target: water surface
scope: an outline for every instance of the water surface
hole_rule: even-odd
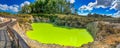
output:
[[[27,36],[31,39],[39,41],[40,43],[53,44],[57,44],[67,46],[73,46],[78,47],[84,44],[87,44],[88,42],[92,42],[93,40],[92,36],[90,35],[86,29],[80,28],[82,29],[74,28],[70,28],[70,29],[67,27],[59,27],[52,25],[54,24],[46,23],[34,23],[32,24],[33,30],[34,31],[29,31],[27,32]]]

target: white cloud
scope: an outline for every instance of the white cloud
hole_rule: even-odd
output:
[[[96,0],[97,4],[93,7],[96,8],[94,7],[99,8],[101,7],[104,8],[110,7],[110,9],[120,10],[120,0]]]
[[[20,5],[12,5],[8,6],[7,4],[0,4],[0,10],[7,11],[18,12],[20,7],[21,6],[21,7],[26,5],[30,5],[30,2],[28,1],[26,1],[20,4],[22,5],[18,6]]]
[[[106,6],[102,5],[98,5],[97,7],[97,4],[95,8],[101,8],[99,7],[104,8],[108,8]]]
[[[120,10],[120,3],[117,3],[116,7],[114,7],[118,10]]]
[[[114,13],[113,17],[120,17],[120,11],[117,11],[119,12]]]
[[[17,5],[12,5],[14,6],[9,6],[9,10],[13,11],[14,12],[18,12],[19,10],[19,6]]]
[[[113,4],[115,5],[112,5],[110,9],[113,9],[118,10],[116,8],[117,4]]]
[[[87,5],[88,6],[84,5],[79,8],[79,10],[89,10],[89,11],[93,10],[93,8],[97,3],[98,2],[93,2],[95,3],[91,2]]]
[[[8,5],[4,4],[0,4],[0,10],[8,10]]]
[[[112,16],[116,17],[120,17],[120,0],[115,0],[112,4],[111,8],[109,9],[114,9],[119,11],[113,14],[115,15]]]
[[[97,4],[97,0],[96,2],[91,2],[87,5],[92,7],[95,6]]]
[[[116,3],[112,5],[114,6],[111,6],[111,10],[112,9],[120,10],[120,2],[116,2]]]
[[[74,0],[69,0],[71,4],[72,2],[72,4],[76,1]]]
[[[103,8],[107,8],[110,7],[110,9],[114,9],[119,11],[113,15],[115,16],[119,16],[120,14],[120,0],[96,0],[95,2],[91,2],[87,4],[89,5],[84,5],[79,8],[79,10],[89,10],[90,11],[94,9],[92,8],[101,8],[99,7]]]
[[[110,7],[114,1],[115,0],[96,0],[97,2],[96,6],[100,6],[104,8]]]
[[[93,10],[93,7],[88,6],[84,5],[80,7],[79,10]]]
[[[6,4],[0,4],[0,10],[6,11],[9,10],[14,12],[18,12],[20,10],[18,8],[20,7],[17,5],[13,5],[9,6]]]
[[[88,15],[88,13],[84,13],[78,12],[78,15]]]
[[[28,1],[26,1],[20,5],[22,7],[26,5],[30,5],[30,2]]]
[[[81,11],[81,9],[84,10],[93,10],[93,8],[101,8],[99,7],[105,8],[109,7],[113,4],[111,3],[115,0],[96,0],[95,2],[91,2],[87,5],[84,5],[79,8]]]

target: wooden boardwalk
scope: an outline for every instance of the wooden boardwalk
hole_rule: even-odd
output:
[[[22,38],[12,27],[11,29],[11,26],[9,25],[14,24],[15,21],[10,20],[10,21],[0,24],[0,48],[30,48]]]
[[[8,34],[6,30],[0,30],[0,48],[12,48],[11,41]]]

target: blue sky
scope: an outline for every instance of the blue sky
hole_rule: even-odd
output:
[[[20,11],[21,7],[25,5],[25,4],[29,5],[30,3],[34,3],[36,1],[34,0],[0,0],[0,11],[3,12],[7,12],[16,13]]]
[[[93,13],[101,14],[105,15],[103,14],[107,15],[111,15],[115,17],[120,17],[120,0],[74,0],[74,4],[76,9],[78,9],[78,14],[83,15],[87,15],[89,13]]]
[[[74,7],[78,10],[78,14],[81,15],[87,15],[89,13],[93,13],[101,14],[105,15],[103,14],[110,15],[117,17],[120,15],[120,0],[70,0],[70,3],[74,4]],[[25,5],[25,4],[30,5],[28,4],[33,3],[36,1],[34,0],[0,0],[0,11],[10,12],[15,13],[19,11],[20,11],[21,7]]]

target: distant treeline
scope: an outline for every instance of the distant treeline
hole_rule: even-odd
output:
[[[112,16],[108,15],[103,15],[94,13],[92,14],[90,13],[86,16],[91,17],[100,18],[101,17],[108,18],[112,18]]]
[[[62,14],[60,13],[65,14],[69,14],[73,13],[73,14],[77,13],[77,10],[74,8],[74,4],[72,2],[71,4],[69,0],[36,0],[36,2],[34,3],[29,4],[31,5],[25,5],[23,6],[21,11],[19,12],[22,13],[46,13],[51,14],[49,13],[55,14],[57,13]],[[71,11],[71,9],[72,9],[72,10]]]

